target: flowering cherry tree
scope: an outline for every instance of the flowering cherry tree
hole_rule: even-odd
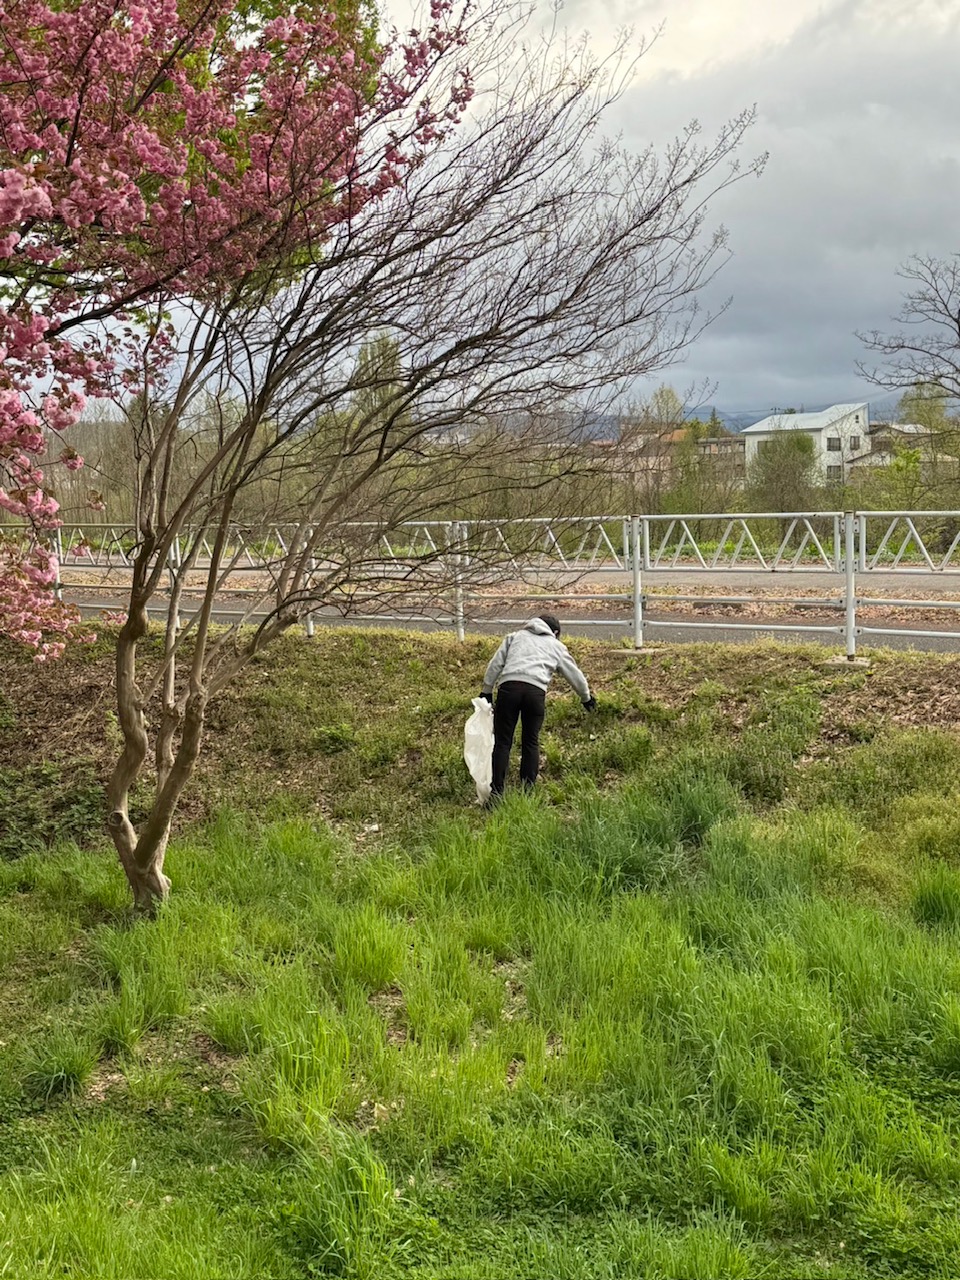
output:
[[[87,399],[139,386],[173,358],[169,308],[182,298],[201,306],[241,290],[252,275],[281,267],[293,273],[320,252],[330,229],[391,189],[454,122],[471,95],[467,76],[453,75],[440,106],[425,91],[437,62],[463,42],[469,0],[432,0],[423,33],[379,41],[372,11],[359,0],[235,4],[225,0],[0,0],[0,508],[33,531],[29,541],[0,534],[0,632],[33,647],[40,659],[58,655],[77,626],[77,612],[55,598],[58,564],[51,535],[57,526],[56,467],[82,468],[68,435]],[[374,150],[360,144],[378,125],[383,136]]]
[[[163,863],[175,813],[199,758],[209,704],[271,642],[324,603],[357,602],[411,585],[384,575],[379,535],[396,529],[428,490],[447,512],[491,484],[490,452],[527,463],[540,446],[554,475],[561,466],[556,436],[529,438],[517,423],[577,421],[679,355],[707,321],[695,301],[723,254],[723,231],[704,232],[708,197],[759,165],[735,160],[752,113],[737,115],[706,143],[691,125],[664,149],[632,153],[602,140],[601,125],[629,86],[634,60],[624,40],[607,62],[593,60],[584,45],[540,39],[515,0],[431,0],[421,31],[383,40],[361,0],[94,0],[0,0],[0,342],[0,504],[37,532],[30,549],[8,541],[0,557],[0,627],[48,656],[57,652],[76,623],[48,594],[58,569],[46,537],[58,520],[49,466],[79,467],[68,436],[88,396],[108,396],[124,410],[124,448],[132,465],[135,536],[124,619],[116,638],[116,709],[122,744],[107,789],[108,827],[138,907],[151,911],[170,891]],[[275,520],[291,529],[241,627],[215,628],[215,608],[236,559],[236,521],[250,491],[262,485],[276,496]],[[165,614],[163,645],[143,659],[151,610]],[[139,819],[130,798],[151,767],[155,777]],[[190,597],[194,611],[181,628],[181,608]]]

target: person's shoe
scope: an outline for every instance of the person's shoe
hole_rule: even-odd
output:
[[[496,809],[503,800],[503,793],[491,792],[487,799],[483,803],[481,807],[485,811],[490,812]]]

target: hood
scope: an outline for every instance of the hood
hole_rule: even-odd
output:
[[[541,618],[537,617],[532,619],[522,628],[535,634],[553,637],[554,632]]]

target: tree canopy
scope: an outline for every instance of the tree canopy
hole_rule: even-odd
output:
[[[38,213],[12,205],[4,315],[12,327],[20,307],[45,342],[19,346],[9,373],[14,407],[34,414],[32,437],[7,414],[6,508],[43,526],[56,521],[56,499],[46,492],[42,512],[30,504],[46,483],[37,466],[49,434],[68,429],[86,392],[110,397],[122,412],[133,487],[134,540],[125,621],[117,637],[116,695],[122,745],[108,789],[109,828],[138,905],[149,908],[169,891],[162,864],[174,814],[199,756],[208,704],[262,649],[324,603],[346,610],[372,593],[435,592],[451,566],[489,572],[496,539],[464,548],[455,529],[425,565],[411,554],[385,566],[381,540],[409,518],[466,510],[491,487],[491,466],[532,489],[563,477],[591,421],[635,382],[671,364],[709,321],[696,297],[718,267],[726,237],[705,224],[710,196],[763,164],[740,165],[737,152],[754,116],[745,110],[705,141],[693,124],[663,150],[632,153],[602,138],[604,124],[636,67],[624,38],[610,59],[596,61],[585,47],[523,39],[524,12],[508,0],[432,0],[427,28],[398,40],[374,39],[359,9],[333,5],[180,14],[169,0],[151,0],[159,9],[103,11],[87,39],[68,42],[75,96],[48,123],[55,164],[38,172],[32,158],[42,131],[5,130],[7,159],[22,192],[52,182]],[[236,521],[252,491],[271,495],[271,516],[285,531],[239,626],[215,632],[215,605],[237,556]],[[89,135],[94,147],[119,138],[75,216],[70,202],[71,138]],[[59,30],[61,11],[29,9],[12,29],[25,46],[48,26]],[[153,610],[166,616],[160,666],[144,672],[141,650]],[[49,653],[60,643],[8,611],[6,629]],[[152,756],[156,778],[140,822],[130,804]],[[43,373],[60,379],[49,404],[26,409]],[[5,576],[24,571],[29,558],[8,546]],[[104,68],[112,97],[83,89]],[[22,115],[36,98],[10,85]],[[32,557],[55,573],[51,554],[38,545]],[[195,608],[181,630],[181,607],[189,592]],[[63,11],[68,31],[79,22],[79,6]],[[110,38],[88,66],[101,32]],[[15,283],[21,260],[31,284]]]
[[[180,297],[196,307],[242,290],[264,273],[295,272],[319,254],[333,227],[384,196],[456,120],[470,98],[469,77],[455,73],[429,97],[423,90],[441,57],[464,40],[467,2],[433,0],[428,28],[403,39],[379,41],[372,8],[350,2],[319,0],[287,6],[209,0],[199,6],[173,0],[0,0],[0,498],[0,509],[32,523],[38,536],[26,553],[20,543],[0,540],[0,630],[36,648],[41,657],[57,654],[76,617],[49,593],[59,569],[45,533],[58,523],[55,468],[80,469],[83,460],[62,436],[78,419],[87,398],[134,391],[178,357],[169,311]],[[363,149],[360,138],[378,126],[389,134],[385,146]]]

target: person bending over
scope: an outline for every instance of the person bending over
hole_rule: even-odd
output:
[[[547,614],[534,618],[521,629],[506,636],[485,671],[481,696],[491,703],[496,688],[491,800],[501,797],[504,791],[511,749],[518,719],[521,723],[521,749],[520,780],[525,787],[533,787],[539,772],[539,736],[545,713],[545,694],[557,669],[578,695],[588,712],[597,707],[585,677],[560,639],[561,625],[555,616]]]

